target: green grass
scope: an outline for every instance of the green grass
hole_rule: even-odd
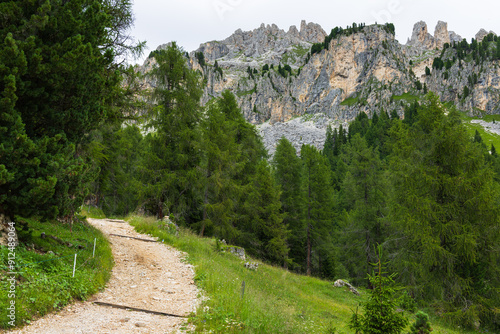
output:
[[[103,209],[98,208],[94,206],[88,205],[83,205],[81,208],[80,213],[81,215],[89,218],[102,219],[106,218],[106,216],[102,210]]]
[[[352,106],[358,103],[359,98],[357,97],[351,97],[346,99],[340,103],[340,105],[345,106]]]
[[[84,300],[104,287],[109,278],[113,262],[111,250],[109,243],[101,232],[84,222],[74,223],[71,232],[68,226],[55,221],[41,222],[35,219],[23,219],[19,218],[15,221],[19,227],[19,222],[24,221],[28,224],[31,230],[31,236],[24,231],[26,242],[19,245],[15,250],[15,267],[17,283],[16,292],[16,326],[22,326],[34,319],[59,309],[75,300]],[[8,272],[7,265],[8,248],[1,246],[0,251],[1,256],[0,267],[0,283],[3,290],[7,285]],[[0,293],[0,328],[10,328],[9,320],[6,316],[6,308],[10,301],[8,294]],[[61,244],[50,238],[41,238],[41,232],[57,237],[65,242],[70,242],[71,246]],[[77,252],[77,263],[75,277],[72,276],[74,256]],[[96,245],[95,258],[92,257],[94,238],[98,239]]]
[[[497,151],[500,146],[500,136],[487,131],[484,127],[479,124],[475,124],[471,123],[471,120],[482,120],[486,122],[500,122],[500,115],[485,115],[481,118],[475,117],[471,117],[462,112],[461,116],[467,129],[467,130],[471,137],[474,137],[476,129],[480,135],[488,150],[491,149],[492,143],[497,149]]]
[[[161,224],[154,219],[136,216],[132,216],[127,219],[140,233],[148,233],[181,250],[188,253],[188,260],[195,268],[197,285],[201,287],[206,298],[195,314],[190,317],[190,321],[196,325],[196,332],[205,333],[340,333],[352,333],[348,326],[352,314],[352,310],[367,298],[367,292],[361,288],[362,294],[359,298],[343,288],[334,288],[332,282],[310,277],[297,275],[277,267],[261,264],[256,272],[245,268],[242,261],[233,255],[217,251],[215,239],[198,237],[190,232],[182,229],[177,237],[168,231],[162,229]],[[433,334],[470,333],[443,326],[436,317],[431,317]],[[242,285],[245,281],[245,290],[242,298]],[[414,322],[414,316],[409,316],[410,321]]]
[[[405,93],[401,95],[393,95],[392,98],[394,101],[398,101],[403,100],[410,102],[417,101],[420,99],[418,96],[410,94],[411,93]]]

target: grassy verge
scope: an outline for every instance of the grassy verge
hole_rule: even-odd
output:
[[[74,223],[71,232],[68,226],[55,221],[47,222],[41,222],[35,219],[23,219],[19,218],[16,222],[19,226],[21,220],[28,224],[31,231],[30,235],[25,236],[25,241],[15,248],[15,268],[16,274],[15,305],[16,309],[15,326],[21,326],[27,324],[33,319],[59,309],[75,300],[84,300],[104,287],[110,276],[113,260],[110,245],[101,232],[84,222]],[[6,279],[12,276],[8,274],[8,248],[1,246],[0,251],[1,256],[0,267],[0,282],[2,289],[0,296],[0,328],[11,328],[5,311],[11,300],[3,288],[10,286]],[[72,278],[75,252],[77,256],[75,276]],[[48,237],[42,238],[41,233],[56,237],[61,241]],[[95,257],[92,257],[94,242],[96,237],[96,244]]]
[[[365,290],[359,298],[343,288],[334,288],[331,282],[309,277],[297,275],[277,267],[261,264],[256,271],[246,269],[239,258],[227,253],[218,253],[214,239],[200,238],[185,230],[181,230],[178,237],[164,229],[163,225],[154,219],[135,216],[126,218],[138,231],[159,237],[159,239],[189,254],[188,261],[195,266],[197,285],[203,289],[206,298],[196,313],[189,320],[196,325],[196,332],[213,333],[352,333],[348,326],[353,309],[368,296]],[[438,323],[438,319],[431,317],[434,333],[469,333],[461,330],[447,328]],[[409,316],[413,323],[413,316]],[[243,281],[245,287],[243,293]]]
[[[500,146],[500,136],[497,135],[486,130],[482,125],[475,123],[471,123],[472,120],[482,120],[486,122],[500,122],[500,115],[483,115],[485,116],[480,118],[476,117],[471,117],[465,114],[466,113],[461,113],[462,118],[467,129],[467,130],[471,137],[475,137],[474,136],[476,129],[479,133],[488,150],[491,149],[491,145],[493,144],[497,150]]]
[[[392,98],[394,101],[398,101],[403,100],[410,102],[418,101],[420,98],[419,96],[413,95],[409,93],[405,93],[401,95],[393,95]]]
[[[106,216],[102,210],[102,209],[89,205],[84,205],[81,207],[80,214],[81,215],[89,218],[102,219],[106,218]]]
[[[345,106],[352,106],[358,103],[359,102],[359,98],[357,97],[350,97],[348,98],[347,98],[343,101],[340,104],[340,105]]]

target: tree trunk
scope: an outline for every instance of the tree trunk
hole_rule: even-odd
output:
[[[161,201],[158,206],[158,219],[161,219],[159,220],[163,219],[164,216],[163,211],[163,204]]]

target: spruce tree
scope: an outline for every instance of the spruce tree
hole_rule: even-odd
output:
[[[61,217],[69,221],[83,201],[87,190],[85,185],[95,176],[81,147],[86,140],[86,135],[107,119],[121,117],[121,112],[116,106],[124,102],[125,92],[121,85],[122,76],[127,70],[116,59],[125,56],[128,51],[135,52],[141,50],[141,45],[131,46],[125,33],[132,23],[131,3],[127,0],[107,1],[61,1],[41,3],[23,0],[0,3],[3,20],[0,26],[0,39],[4,42],[0,48],[0,91],[2,95],[0,110],[0,157],[0,211],[10,216],[17,215],[27,216],[38,215],[48,218]]]
[[[237,176],[242,172],[244,165],[242,158],[241,147],[237,142],[237,134],[238,128],[232,117],[238,117],[237,107],[234,103],[234,97],[229,91],[225,91],[219,99],[210,102],[206,109],[206,116],[202,123],[204,160],[201,166],[204,174],[203,207],[203,214],[200,226],[200,235],[204,235],[207,229],[219,237],[231,242],[235,240],[238,234],[236,226],[237,216],[236,210],[242,191],[242,184],[237,180]]]
[[[258,165],[255,173],[250,183],[247,187],[248,191],[244,204],[245,215],[242,217],[243,227],[242,239],[241,242],[249,252],[257,255],[261,258],[265,259],[271,262],[286,266],[288,259],[288,255],[289,249],[287,243],[288,233],[287,228],[283,221],[284,214],[280,212],[281,208],[279,188],[276,185],[271,173],[270,168],[264,159]]]
[[[313,146],[307,145],[303,145],[301,149],[301,159],[303,163],[303,179],[302,184],[303,202],[302,206],[303,222],[304,229],[303,233],[306,243],[306,262],[305,266],[307,275],[312,274],[313,263],[312,250],[325,240],[331,240],[331,233],[333,233],[333,189],[331,185],[331,174],[327,159]]]
[[[145,156],[143,167],[144,183],[143,197],[151,206],[157,216],[161,218],[167,213],[172,213],[181,220],[190,223],[198,213],[196,208],[201,200],[199,197],[200,177],[199,167],[201,159],[201,133],[199,127],[201,116],[200,100],[202,93],[200,76],[189,68],[182,49],[172,42],[164,52],[160,52],[155,56],[157,63],[151,72],[151,78],[156,82],[156,86],[152,93],[153,102],[157,105],[153,108],[148,127],[154,131],[147,139],[149,150]]]
[[[344,265],[348,268],[353,278],[357,280],[363,279],[376,259],[375,249],[377,244],[382,244],[385,236],[382,220],[385,215],[387,187],[377,149],[368,147],[364,138],[357,133],[346,148],[342,158],[347,166],[347,173],[342,186],[344,206],[348,211],[342,229],[342,241]]]
[[[416,297],[428,300],[441,299],[452,310],[465,308],[465,302],[480,305],[491,302],[498,303],[499,297],[490,287],[498,283],[498,252],[489,250],[499,242],[499,234],[490,231],[497,231],[500,211],[496,203],[499,199],[499,187],[493,178],[494,172],[486,161],[483,149],[472,142],[456,111],[451,110],[447,116],[437,96],[430,93],[418,111],[418,121],[410,129],[400,126],[392,128],[396,141],[391,169],[392,183],[394,189],[389,219],[400,237],[394,236],[394,265],[401,274],[401,281],[409,286]],[[465,314],[465,318],[486,317],[487,308],[468,306]]]
[[[297,263],[301,264],[305,262],[305,245],[303,235],[303,222],[301,219],[301,187],[302,163],[296,152],[294,146],[284,136],[279,140],[273,160],[275,180],[281,189],[281,207],[284,214],[284,223],[290,231],[290,235],[288,239],[291,260]]]
[[[364,314],[359,315],[356,310],[351,319],[349,326],[358,333],[367,334],[377,334],[381,333],[394,334],[398,334],[402,332],[408,323],[408,321],[403,313],[397,312],[396,309],[399,303],[399,298],[397,294],[398,289],[394,283],[395,274],[387,275],[386,268],[381,259],[381,248],[379,245],[378,250],[378,260],[375,264],[377,272],[367,275],[372,287],[368,301],[363,306]]]

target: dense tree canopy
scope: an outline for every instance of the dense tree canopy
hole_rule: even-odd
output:
[[[126,32],[132,23],[131,4],[128,0],[106,1],[47,1],[42,3],[27,1],[5,1],[0,4],[2,19],[0,26],[0,90],[1,94],[0,117],[0,211],[10,215],[20,214],[25,216],[41,214],[47,217],[71,216],[82,202],[84,195],[82,184],[92,178],[87,162],[79,151],[79,145],[90,130],[95,128],[103,121],[112,117],[117,118],[119,111],[114,107],[125,94],[120,85],[124,68],[115,61],[129,51],[140,51],[141,46],[135,47],[129,45]]]

